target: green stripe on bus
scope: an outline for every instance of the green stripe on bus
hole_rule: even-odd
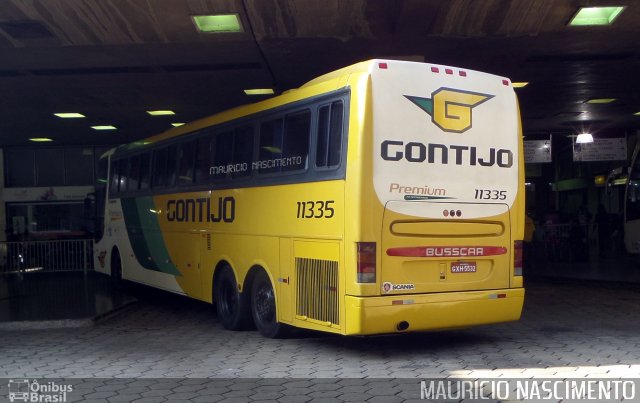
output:
[[[181,275],[177,268],[172,264],[161,231],[152,197],[142,197],[138,198],[125,198],[121,199],[122,206],[127,230],[134,254],[139,263],[145,268],[150,270],[159,271],[174,275]]]

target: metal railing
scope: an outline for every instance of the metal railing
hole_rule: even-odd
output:
[[[93,239],[77,239],[75,240],[20,241],[16,242],[0,242],[0,273],[52,272],[83,271],[93,270]]]
[[[590,256],[597,253],[598,247],[597,233],[594,233],[589,225],[567,224],[546,224],[536,228],[536,231],[542,231],[542,245],[544,256],[548,261],[557,262],[570,262],[588,260]]]

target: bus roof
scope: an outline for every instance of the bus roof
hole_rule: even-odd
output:
[[[231,121],[244,116],[281,106],[314,95],[318,92],[318,86],[326,86],[327,91],[338,89],[346,85],[348,77],[354,73],[363,73],[368,71],[374,60],[365,61],[323,75],[304,84],[300,87],[286,92],[280,95],[258,102],[240,106],[209,116],[194,121],[181,126],[169,129],[161,133],[145,139],[119,146],[115,149],[115,153],[126,152],[143,149],[162,141],[200,130],[207,127]],[[106,152],[103,157],[107,156]]]
[[[323,75],[309,81],[298,88],[284,92],[280,95],[258,102],[240,106],[199,119],[181,126],[169,129],[159,134],[120,146],[115,149],[116,154],[137,150],[141,150],[163,141],[200,130],[204,128],[234,120],[245,116],[274,108],[318,94],[342,88],[348,85],[351,76],[361,74],[370,74],[372,68],[376,63],[397,64],[417,64],[417,62],[380,59],[372,59],[348,66]]]

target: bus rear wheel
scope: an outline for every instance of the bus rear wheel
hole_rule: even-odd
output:
[[[264,271],[260,270],[256,275],[253,281],[251,289],[251,310],[255,326],[263,337],[274,338],[281,338],[286,336],[289,332],[290,328],[286,325],[278,322],[277,317],[275,293],[269,277]]]
[[[232,269],[228,266],[224,266],[218,271],[214,284],[214,299],[218,317],[225,329],[230,330],[242,330],[246,328],[249,316],[246,299],[239,293],[236,279]]]

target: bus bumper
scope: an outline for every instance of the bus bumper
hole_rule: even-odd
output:
[[[345,335],[356,335],[383,334],[458,328],[511,321],[515,321],[520,318],[524,300],[524,288],[428,294],[395,295],[375,297],[364,297],[346,296],[346,322]]]

